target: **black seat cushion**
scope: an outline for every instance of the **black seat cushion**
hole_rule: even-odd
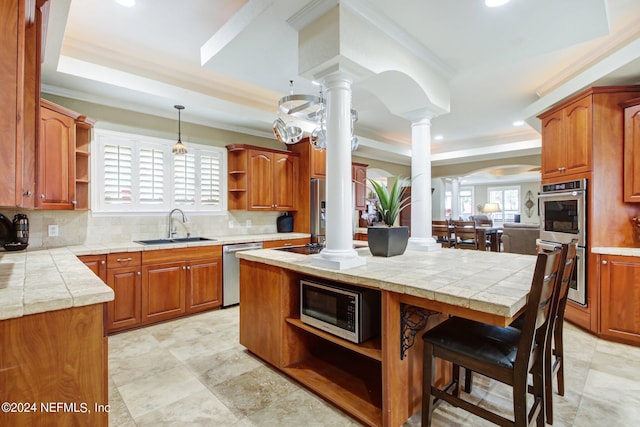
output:
[[[423,334],[423,339],[446,349],[461,353],[477,360],[508,368],[513,368],[520,338],[520,330],[510,327],[504,328],[461,318],[453,317]]]

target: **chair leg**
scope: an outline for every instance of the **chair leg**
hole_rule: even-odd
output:
[[[564,374],[563,351],[563,329],[561,324],[555,332],[554,337],[554,353],[556,361],[553,361],[558,364],[557,378],[558,384],[558,394],[563,397],[565,393],[564,380]]]
[[[473,372],[473,371],[467,368],[465,368],[465,379],[464,390],[465,392],[470,394],[472,392]]]
[[[434,363],[433,350],[433,345],[425,341],[423,359],[423,375],[422,398],[422,414],[421,425],[424,427],[431,427],[431,417],[433,409],[433,398],[431,394],[431,389],[434,377],[433,367]]]
[[[546,408],[544,403],[545,399],[544,394],[544,375],[541,367],[534,367],[532,372],[533,386],[533,395],[534,399],[533,408],[535,408],[536,404],[541,405],[541,406],[536,417],[536,425],[539,427],[545,427],[545,412]],[[528,415],[525,410],[525,424],[520,425],[527,425]],[[516,416],[516,425],[519,425],[517,415]],[[514,386],[514,400],[515,398],[515,384]],[[523,398],[526,400],[526,394]],[[525,384],[525,391],[527,388]],[[526,402],[525,403],[525,407],[526,409]]]
[[[544,400],[544,413],[546,417],[546,422],[553,425],[553,357],[549,342],[549,346],[545,350],[543,367],[544,371],[543,376]]]

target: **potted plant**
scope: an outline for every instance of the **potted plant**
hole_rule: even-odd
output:
[[[409,235],[407,226],[394,226],[396,220],[400,212],[410,204],[410,200],[406,195],[408,180],[398,176],[390,190],[384,185],[374,180],[369,179],[377,198],[375,205],[382,218],[384,226],[378,226],[368,227],[368,243],[371,253],[375,256],[383,256],[387,257],[403,254],[406,249]]]

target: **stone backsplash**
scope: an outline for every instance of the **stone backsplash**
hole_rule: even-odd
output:
[[[79,245],[107,244],[147,239],[167,238],[168,228],[168,213],[143,215],[127,214],[108,216],[94,216],[88,211],[42,211],[36,210],[30,211],[3,209],[0,213],[12,220],[15,213],[26,213],[29,219],[29,248],[46,248]],[[175,212],[173,222],[177,232],[176,237],[185,237],[189,233],[193,236],[211,236],[276,233],[276,218],[283,213],[277,212],[256,212],[234,211],[223,214],[210,215],[202,214],[187,214],[187,222],[183,224],[181,215]],[[48,225],[58,225],[58,237],[48,237]]]

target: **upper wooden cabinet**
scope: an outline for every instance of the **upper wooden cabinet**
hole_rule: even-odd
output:
[[[34,206],[35,183],[35,145],[38,127],[40,87],[40,71],[43,30],[43,24],[47,19],[48,4],[46,0],[3,0],[0,5],[0,89],[3,97],[2,110],[0,117],[0,185],[0,206],[30,208]]]
[[[553,110],[540,116],[542,123],[542,173],[543,179],[591,171],[592,141],[592,99],[589,95],[558,110]]]
[[[287,151],[275,150],[245,145],[228,145],[228,168],[229,172],[228,189],[228,200],[229,210],[296,211],[296,191],[298,187],[299,155]]]
[[[40,103],[40,131],[38,140],[37,161],[37,195],[36,206],[40,209],[89,209],[89,149],[93,120],[65,108],[43,99]]]
[[[640,115],[640,98],[635,98],[632,100],[623,104],[624,110],[624,202],[640,202],[640,154]]]
[[[356,163],[352,163],[352,180],[354,181],[355,191],[354,197],[355,201],[355,209],[361,211],[367,209],[366,202],[366,190],[367,192],[366,183],[366,171],[368,165],[364,164]]]

